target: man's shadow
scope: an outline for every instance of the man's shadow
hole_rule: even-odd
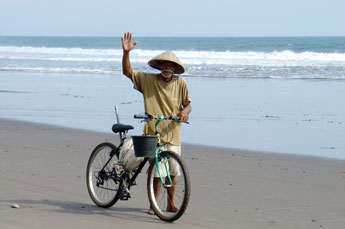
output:
[[[4,202],[15,203],[19,205],[24,208],[36,208],[35,205],[45,206],[53,206],[53,209],[43,209],[46,211],[53,211],[59,213],[68,214],[91,215],[99,215],[112,217],[122,219],[136,221],[141,222],[160,223],[158,222],[164,223],[156,217],[154,217],[147,215],[147,209],[139,208],[116,207],[108,208],[102,208],[95,205],[90,204],[86,204],[74,202],[61,201],[57,200],[7,200],[5,201],[0,201],[0,202]],[[142,216],[134,213],[138,212],[144,213]]]

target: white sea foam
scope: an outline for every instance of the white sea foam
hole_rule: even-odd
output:
[[[0,59],[19,60],[29,60],[48,61],[64,61],[69,62],[67,61],[74,62],[119,62],[123,59],[119,58],[105,58],[97,57],[93,58],[81,57],[41,57],[19,56],[0,56]]]
[[[0,67],[0,71],[18,71],[37,72],[57,73],[71,73],[75,72],[76,73],[87,73],[106,74],[120,74],[120,71],[111,70],[83,68],[63,68],[57,67],[53,68],[49,67]]]
[[[187,69],[187,75],[194,76],[217,77],[273,78],[305,78],[310,79],[314,78],[341,79],[345,78],[345,53],[328,53],[306,52],[297,53],[292,51],[256,52],[210,51],[201,51],[186,50],[182,51],[176,51],[177,55],[185,65]],[[0,46],[0,70],[5,71],[20,71],[65,73],[69,72],[74,73],[121,74],[121,64],[123,51],[119,49],[93,49],[71,48],[26,47]],[[131,54],[131,61],[137,70],[146,71],[148,67],[146,63],[150,59],[164,51],[162,50],[148,50],[134,49]]]
[[[298,53],[287,50],[278,52],[238,52],[226,51],[222,52],[212,51],[175,51],[183,63],[190,65],[248,65],[271,66],[307,66],[330,65],[340,65],[345,66],[345,53],[326,53],[306,52]],[[58,48],[36,47],[24,47],[0,46],[0,59],[25,60],[68,61],[83,62],[121,62],[122,58],[122,50],[116,49],[93,49],[71,48]],[[134,62],[144,63],[154,56],[159,54],[164,50],[146,50],[136,49],[131,54],[131,61]]]
[[[62,48],[38,47],[24,46],[20,47],[14,46],[0,46],[0,53],[9,53],[9,54],[13,53],[20,54],[45,54],[54,55],[52,54],[61,55],[95,55],[99,56],[106,55],[118,55],[122,54],[122,50],[108,49],[93,49],[71,48]]]

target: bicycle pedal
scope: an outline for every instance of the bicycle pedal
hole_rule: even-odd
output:
[[[119,198],[120,200],[127,201],[130,197],[131,199],[130,193],[122,193]]]

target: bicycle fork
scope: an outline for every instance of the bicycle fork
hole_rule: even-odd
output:
[[[158,172],[161,182],[163,186],[163,187],[168,188],[173,187],[173,183],[171,178],[170,173],[169,167],[168,158],[164,157],[162,159],[166,173],[167,176],[170,183],[171,184],[166,184],[164,180],[160,171],[159,160],[159,153],[163,151],[161,148],[157,148],[155,154],[155,160],[156,168]]]

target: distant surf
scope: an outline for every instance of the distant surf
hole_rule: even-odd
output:
[[[304,47],[300,39],[290,39],[288,43],[284,43],[284,38],[275,38],[276,48],[272,47],[272,38],[266,41],[259,38],[253,39],[248,44],[248,38],[238,38],[236,42],[232,39],[222,39],[223,47],[213,45],[219,38],[209,39],[194,38],[200,42],[191,43],[192,38],[175,38],[180,41],[180,47],[175,40],[170,48],[176,48],[176,54],[187,67],[186,77],[194,77],[253,78],[320,79],[345,79],[345,51],[340,53],[336,42],[326,48],[316,48],[318,43],[312,39],[309,43],[307,38],[303,39]],[[121,74],[122,50],[105,44],[103,38],[78,38],[84,42],[74,42],[71,48],[70,43],[74,38],[57,39],[55,47],[51,47],[45,44],[53,38],[34,39],[30,38],[23,39],[16,43],[0,42],[0,71],[17,71],[65,73]],[[136,48],[131,54],[131,60],[137,70],[142,71],[154,71],[146,65],[148,60],[164,51],[167,46],[165,38],[151,40],[146,37],[146,47],[151,49]],[[332,44],[333,39],[329,37],[328,44]],[[323,39],[318,42],[321,47]],[[43,44],[48,46],[39,46]]]

